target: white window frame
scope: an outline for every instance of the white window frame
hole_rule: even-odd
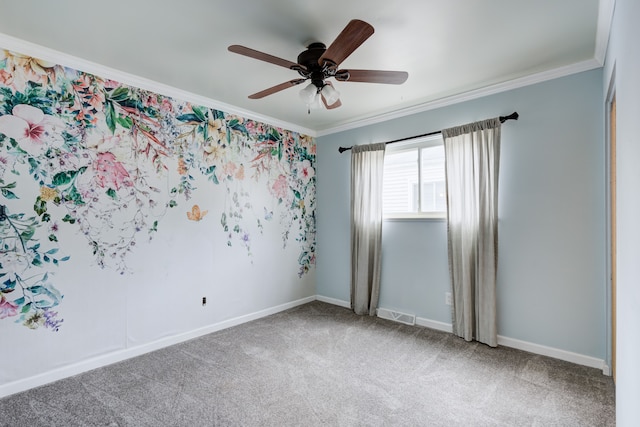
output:
[[[417,150],[418,154],[418,183],[413,185],[420,187],[422,168],[422,153],[421,149],[445,144],[441,134],[437,134],[418,139],[390,144],[385,148],[386,153],[397,153],[405,151],[412,151]],[[385,220],[446,220],[447,216],[447,211],[429,211],[427,212],[384,212],[383,216]],[[422,191],[418,191],[418,207],[421,207]]]

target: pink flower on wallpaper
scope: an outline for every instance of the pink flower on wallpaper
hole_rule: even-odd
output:
[[[18,311],[17,310],[18,306],[8,301],[3,297],[5,296],[1,296],[0,299],[0,319],[2,319],[13,316],[17,315]]]
[[[12,115],[8,114],[0,117],[0,132],[11,138],[15,139],[22,148],[34,157],[39,155],[46,151],[49,146],[56,147],[60,147],[64,141],[61,134],[65,126],[63,121],[56,117],[46,114],[41,110],[32,106],[24,104],[18,104],[12,110]]]
[[[244,180],[245,176],[245,174],[244,165],[240,165],[240,166],[238,169],[235,174],[235,179],[240,180]]]
[[[231,162],[227,162],[223,167],[223,174],[230,177],[234,175],[235,174],[237,169],[237,165],[235,163]]]
[[[105,79],[104,82],[104,88],[107,89],[114,89],[121,86],[121,83],[118,82],[110,79]]]
[[[163,97],[161,102],[160,107],[161,111],[169,113],[170,112],[172,112],[173,108],[173,107],[169,98]]]
[[[107,152],[99,153],[94,168],[98,185],[104,188],[113,188],[117,190],[122,186],[131,186],[132,184],[129,179],[129,175],[123,165],[118,161],[113,153]]]
[[[144,105],[148,107],[156,107],[160,104],[158,104],[158,100],[156,95],[151,94],[147,96],[143,99],[143,101]]]
[[[7,86],[11,86],[13,82],[13,75],[10,73],[4,70],[0,70],[0,84]]]
[[[91,77],[87,74],[81,74],[78,78],[77,80],[72,83],[73,86],[76,91],[82,91],[87,88],[91,85]]]
[[[279,199],[285,199],[287,195],[288,188],[286,176],[284,174],[280,174],[272,186],[271,189],[274,196]]]
[[[84,96],[85,101],[91,105],[96,111],[101,111],[105,100],[104,93],[99,90],[92,90],[87,92]]]
[[[298,178],[302,180],[305,184],[309,182],[311,178],[315,175],[315,171],[312,166],[309,160],[304,159],[302,162],[298,162],[296,169],[297,169],[297,174]]]

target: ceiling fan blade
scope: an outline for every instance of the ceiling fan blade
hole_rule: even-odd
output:
[[[259,99],[264,97],[275,93],[280,91],[297,85],[302,83],[306,81],[307,79],[300,78],[302,79],[296,79],[285,82],[274,86],[259,92],[252,94],[247,98],[254,99]]]
[[[319,65],[324,65],[325,61],[330,61],[337,66],[345,60],[348,56],[374,33],[374,28],[369,24],[361,20],[351,20],[334,41],[325,51],[318,61]]]
[[[324,105],[326,109],[334,109],[339,107],[342,105],[340,100],[338,99],[337,101],[330,105],[328,105],[324,96],[322,95],[321,94],[321,98]]]
[[[402,84],[408,79],[408,73],[403,71],[364,70],[350,69],[348,70],[341,70],[336,74],[335,78],[340,81],[357,82],[379,83],[386,84]]]
[[[290,61],[265,53],[240,45],[232,45],[228,47],[228,51],[235,53],[281,66],[290,69],[295,67],[300,68],[302,67],[298,64]]]

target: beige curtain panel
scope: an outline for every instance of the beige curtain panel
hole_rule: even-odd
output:
[[[381,244],[383,214],[382,206],[383,171],[385,148],[385,143],[372,144],[352,147],[351,165],[351,306],[355,313],[375,315],[378,303],[380,283],[382,242]]]
[[[453,304],[452,316],[453,332],[468,341],[474,340],[497,347],[496,290],[498,227],[498,184],[501,122],[496,118],[448,129],[442,131],[444,141],[447,191],[447,213],[449,262]]]

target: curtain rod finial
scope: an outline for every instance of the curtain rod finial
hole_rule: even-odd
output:
[[[508,120],[518,120],[519,116],[520,115],[516,112],[513,113],[507,116],[500,116],[499,118],[501,123],[502,123]]]

